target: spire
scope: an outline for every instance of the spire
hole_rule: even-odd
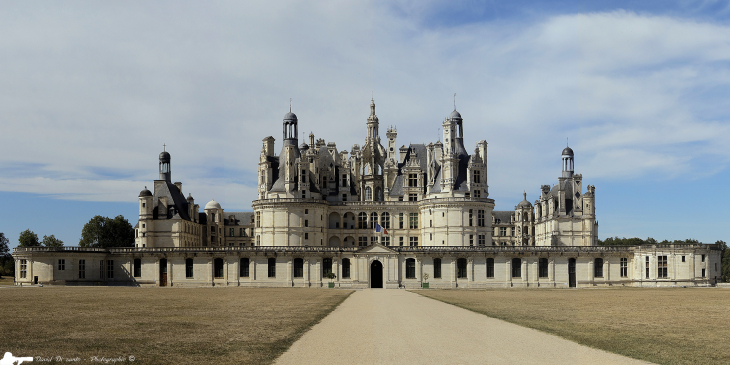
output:
[[[526,191],[523,191],[523,200],[526,201]]]
[[[456,111],[456,104],[455,103],[456,93],[454,93],[454,111]]]
[[[369,115],[374,116],[375,116],[375,107],[374,100],[375,99],[371,98],[371,102],[370,106],[371,110],[371,114]]]

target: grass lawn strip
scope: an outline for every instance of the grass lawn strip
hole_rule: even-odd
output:
[[[560,336],[585,345],[634,358],[662,364],[709,364],[730,363],[730,347],[726,343],[730,335],[730,290],[713,288],[676,288],[658,289],[616,288],[612,289],[577,289],[567,290],[555,289],[527,290],[515,289],[493,290],[415,290],[418,294],[495,318]]]
[[[5,329],[2,351],[8,351],[17,356],[30,356],[74,358],[79,357],[88,361],[91,356],[111,358],[135,356],[135,363],[206,363],[229,364],[270,364],[312,326],[326,316],[350,295],[351,291],[289,288],[197,288],[193,289],[106,287],[46,287],[25,288],[13,287],[0,289],[0,305],[3,314],[0,318],[0,328]]]

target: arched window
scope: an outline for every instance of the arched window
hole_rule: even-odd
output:
[[[406,260],[406,278],[409,279],[415,279],[415,259],[411,258],[407,259]]]
[[[521,277],[521,259],[517,258],[513,258],[512,261],[512,277],[514,278]]]
[[[214,277],[217,278],[222,278],[224,277],[223,260],[222,258],[216,258],[214,261]]]
[[[368,201],[372,201],[372,189],[370,187],[366,187],[365,192],[365,200]]]
[[[388,212],[385,212],[381,214],[381,223],[380,223],[383,228],[388,229],[390,228],[390,216]]]
[[[350,278],[350,261],[348,258],[344,258],[343,260],[342,258],[342,278]]]
[[[487,278],[494,278],[494,258],[487,258],[486,264],[487,266],[487,272],[486,274]]]
[[[594,277],[603,277],[603,259],[601,258],[596,258],[594,264]]]
[[[464,258],[461,258],[457,259],[457,278],[467,278],[467,260]]]
[[[360,212],[358,215],[358,229],[363,229],[367,228],[367,213],[363,212]]]
[[[294,277],[297,278],[302,278],[303,276],[303,259],[301,258],[295,258],[293,263],[294,269]]]
[[[370,229],[374,229],[375,227],[375,225],[378,221],[378,216],[376,212],[372,212],[370,218]]]

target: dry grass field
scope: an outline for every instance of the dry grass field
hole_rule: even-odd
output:
[[[661,364],[730,364],[730,289],[684,288],[659,289],[617,288],[618,289],[552,290],[417,290],[419,294],[509,322],[551,333],[582,344],[631,357]]]
[[[350,291],[334,290],[281,288],[277,289],[212,288],[181,289],[169,288],[88,287],[59,287],[25,288],[0,288],[0,327],[3,331],[0,351],[9,351],[17,356],[80,358],[82,363],[89,363],[92,356],[110,358],[135,358],[135,364],[166,363],[264,364],[270,363],[283,352],[309,328],[318,322],[349,296]]]

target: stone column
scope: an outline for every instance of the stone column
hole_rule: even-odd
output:
[[[422,282],[422,269],[421,264],[422,266],[422,260],[418,257],[415,258],[416,279],[420,282]]]
[[[292,262],[292,258],[290,257],[287,262],[287,281],[288,281],[287,285],[289,286],[293,286],[293,277]]]
[[[528,268],[527,259],[525,258],[524,257],[521,261],[522,273],[521,278],[523,282],[527,282],[528,280]]]
[[[610,275],[610,260],[607,258],[604,262],[604,277],[606,282],[610,281],[611,276]]]
[[[305,285],[306,287],[310,287],[311,285],[311,281],[309,263],[309,259],[304,259],[303,262],[303,273],[305,281]]]
[[[474,259],[471,257],[468,258],[468,263],[467,272],[468,280],[470,283],[474,281]]]

